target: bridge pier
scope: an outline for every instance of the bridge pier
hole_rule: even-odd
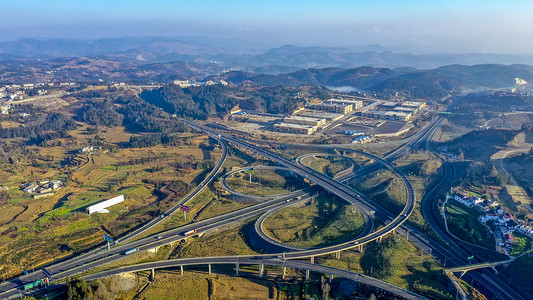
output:
[[[333,278],[333,274],[330,274],[329,279],[329,283],[331,283]]]
[[[212,271],[211,264],[208,264],[208,269],[209,275],[212,275]]]
[[[239,276],[239,266],[240,266],[237,262],[236,264],[236,276]]]
[[[382,236],[380,236],[379,238],[378,236],[377,243],[381,243],[382,241]]]
[[[259,275],[260,278],[263,276],[264,266],[263,264],[260,264]]]
[[[335,255],[336,259],[340,259],[340,251],[336,251],[338,252],[335,252]]]
[[[153,269],[151,269],[151,276],[150,280],[153,281],[155,278],[155,270]]]
[[[314,264],[314,256],[311,256],[310,260],[312,261],[309,263]]]
[[[460,278],[461,278],[465,275],[467,271],[462,271],[459,277]]]
[[[363,251],[363,245],[359,245],[358,247],[358,251],[361,252]]]
[[[308,281],[309,279],[310,271],[308,270],[306,270],[306,276],[305,280]]]
[[[180,266],[181,275],[185,274],[184,273],[183,266]]]
[[[286,268],[284,265],[282,268],[282,278],[284,281],[286,274]]]

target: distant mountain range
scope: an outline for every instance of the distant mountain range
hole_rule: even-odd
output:
[[[306,68],[321,68],[332,67],[353,68],[363,66],[395,68],[406,67],[421,69],[430,69],[453,64],[473,65],[478,64],[533,64],[533,55],[479,54],[421,54],[397,53],[378,45],[342,47],[305,47],[289,45],[270,49],[264,45],[238,40],[219,39],[196,37],[122,37],[90,40],[62,39],[24,39],[16,41],[0,42],[0,61],[19,60],[47,60],[68,57],[89,57],[131,62],[137,64],[175,62],[216,63],[226,68],[236,68],[242,70],[270,74],[279,74]]]
[[[533,66],[523,65],[506,65],[487,64],[474,66],[452,65],[426,70],[421,70],[406,68],[391,69],[387,68],[362,67],[349,69],[339,68],[307,69],[277,75],[265,74],[259,74],[241,71],[233,71],[211,77],[207,79],[224,80],[233,84],[280,85],[298,86],[303,84],[324,85],[332,88],[337,87],[348,87],[354,89],[389,94],[398,92],[417,97],[440,97],[455,91],[517,87],[516,78],[522,79],[529,83],[533,81]]]
[[[533,66],[525,64],[453,64],[435,67],[414,68],[414,66],[439,65],[446,62],[464,61],[473,62],[494,60],[503,62],[526,61],[533,58],[526,56],[496,55],[425,55],[397,54],[387,51],[379,45],[359,47],[308,47],[286,46],[265,50],[265,46],[230,40],[215,40],[195,38],[171,38],[147,37],[92,40],[39,40],[27,39],[19,41],[0,43],[0,83],[26,83],[67,81],[104,82],[170,83],[174,80],[224,80],[233,84],[250,84],[266,86],[281,85],[322,85],[333,88],[346,87],[350,89],[362,90],[391,95],[398,93],[416,97],[439,97],[455,91],[517,87],[522,86],[530,87],[533,82]]]

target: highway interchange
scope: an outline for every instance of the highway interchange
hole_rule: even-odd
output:
[[[119,239],[119,243],[109,250],[102,247],[53,265],[47,266],[47,270],[53,274],[52,280],[58,280],[123,258],[124,251],[134,248],[144,251],[184,239],[183,233],[196,228],[198,234],[234,222],[241,221],[264,212],[280,209],[288,205],[287,201],[295,197],[295,195],[273,199],[240,210],[164,232],[158,235],[159,239],[152,236],[123,244],[147,230],[178,209],[180,205],[193,197],[211,181],[219,170],[227,153],[226,142],[249,150],[291,169],[295,173],[310,180],[329,192],[359,207],[366,215],[373,214],[375,218],[380,220],[387,225],[375,232],[368,222],[364,235],[352,241],[324,248],[299,250],[284,254],[285,259],[299,259],[334,253],[360,246],[395,231],[409,236],[409,240],[441,260],[448,262],[447,266],[458,266],[466,264],[464,250],[450,241],[443,232],[438,232],[439,228],[431,212],[431,203],[441,190],[453,176],[453,168],[445,164],[445,176],[436,186],[425,195],[422,201],[422,212],[436,232],[454,251],[433,240],[409,225],[404,224],[413,210],[416,202],[413,189],[408,179],[389,162],[399,157],[409,149],[421,145],[426,146],[444,119],[440,116],[430,125],[413,135],[410,141],[383,159],[369,154],[348,149],[337,148],[337,150],[355,152],[372,158],[391,170],[405,184],[407,201],[401,213],[397,216],[392,215],[349,187],[322,174],[255,145],[207,127],[183,120],[195,129],[203,131],[219,141],[223,148],[223,156],[215,167],[198,188],[174,206],[159,218],[155,219],[133,232]],[[495,295],[500,294],[501,299],[524,299],[489,271],[483,270],[466,274],[477,282],[483,291]],[[1,298],[20,294],[17,288],[26,283],[42,278],[42,274],[38,271],[0,285]],[[280,254],[268,254],[246,258],[248,263],[269,265]],[[235,263],[235,257],[215,258],[198,258],[203,264],[216,263]],[[168,266],[172,263],[176,265],[188,265],[186,260],[177,260],[170,262],[155,262],[153,268]],[[355,178],[376,170],[375,164],[368,167],[362,168],[356,172]],[[314,265],[306,268],[318,271],[322,266]],[[308,191],[301,191],[301,197],[312,196]],[[289,263],[299,263],[294,261],[285,261]],[[310,147],[321,148],[317,146]]]

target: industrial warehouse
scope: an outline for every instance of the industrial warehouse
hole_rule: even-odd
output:
[[[97,212],[100,213],[109,213],[108,209],[107,208],[117,204],[120,203],[124,202],[124,195],[119,195],[119,196],[109,199],[87,207],[86,212],[89,216],[90,215]]]
[[[320,109],[324,111],[343,114],[347,114],[360,108],[363,106],[363,102],[360,100],[354,100],[334,99],[330,99],[322,102],[319,106]]]
[[[315,133],[321,128],[326,127],[327,123],[332,123],[339,120],[347,114],[351,113],[356,109],[363,107],[363,101],[359,100],[348,100],[332,98],[314,106],[314,108],[320,110],[309,110],[305,108],[301,108],[295,111],[292,116],[285,117],[281,123],[278,123],[273,126],[274,130],[279,132],[305,134],[309,135]]]
[[[354,131],[361,135],[375,136],[397,136],[409,130],[413,126],[408,124],[415,115],[426,106],[426,102],[410,101],[394,101],[350,96],[350,99],[340,98],[333,98],[308,104],[297,108],[288,115],[274,114],[268,114],[260,111],[250,110],[245,111],[237,106],[231,110],[230,118],[244,125],[237,125],[245,131],[260,130],[271,130],[276,132],[306,135],[311,135],[319,132],[326,135],[339,134],[343,131]],[[371,139],[360,139],[356,142],[367,142]]]
[[[417,113],[426,106],[425,102],[406,101],[404,102],[396,102],[388,101],[390,102],[385,102],[377,106],[377,108],[368,110],[362,112],[362,116],[365,117],[383,120],[403,121],[407,122]]]

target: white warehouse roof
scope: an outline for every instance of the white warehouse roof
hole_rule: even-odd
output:
[[[107,213],[109,212],[106,208],[122,202],[124,202],[124,195],[119,195],[119,196],[109,199],[87,207],[86,212],[89,215],[96,212],[103,213]]]

